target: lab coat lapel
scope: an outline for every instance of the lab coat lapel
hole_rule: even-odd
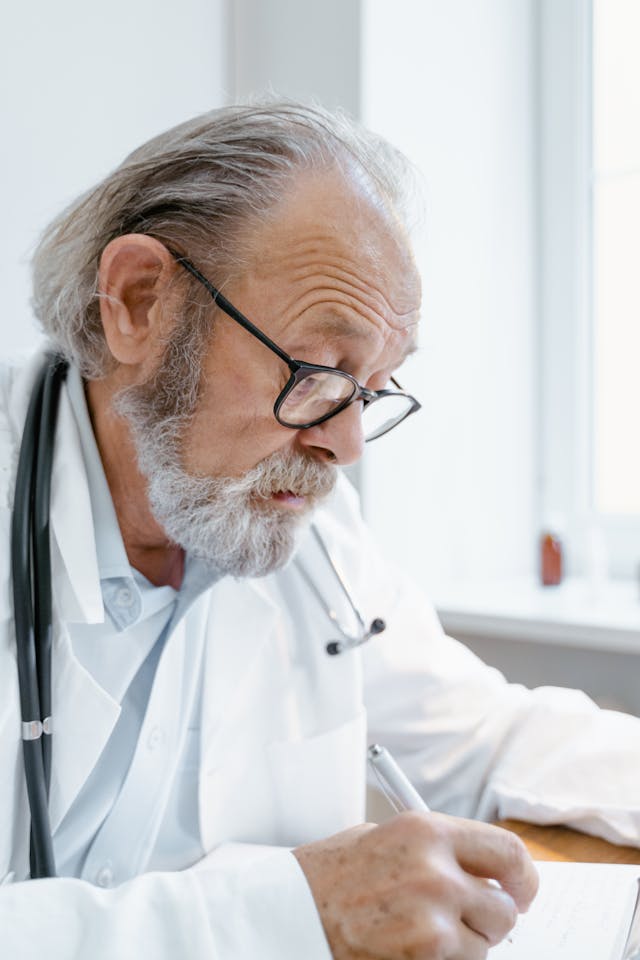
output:
[[[50,796],[50,815],[52,832],[56,830],[95,765],[114,727],[120,713],[120,706],[93,679],[73,655],[69,634],[65,624],[59,624],[54,638],[52,680],[53,726],[52,772]]]
[[[120,712],[120,706],[94,680],[75,658],[66,624],[75,622],[98,623],[105,619],[97,560],[91,503],[76,423],[66,389],[62,389],[60,397],[52,477],[51,498],[52,555],[56,612],[59,620],[53,653],[53,695],[54,725],[52,777],[50,808],[52,830],[56,829],[96,763],[114,727]]]
[[[52,474],[51,497],[51,525],[55,542],[52,546],[54,569],[56,558],[60,561],[55,576],[55,592],[61,618],[67,622],[99,623],[105,619],[97,559],[90,497],[77,427],[67,393],[63,388],[60,397]]]

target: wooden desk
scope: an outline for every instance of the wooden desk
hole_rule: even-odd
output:
[[[602,840],[582,834],[564,827],[554,826],[547,827],[534,825],[517,821],[502,821],[498,825],[516,833],[523,839],[533,859],[541,860],[599,862],[640,864],[640,849],[632,847],[614,845]]]

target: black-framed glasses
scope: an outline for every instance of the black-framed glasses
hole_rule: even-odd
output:
[[[363,433],[366,443],[388,432],[408,417],[420,409],[421,405],[415,398],[404,391],[393,377],[389,379],[396,389],[371,390],[363,386],[347,372],[321,365],[312,364],[292,358],[226,299],[222,293],[186,258],[170,249],[172,256],[198,281],[203,285],[219,308],[279,357],[289,368],[291,376],[276,399],[273,410],[276,420],[283,426],[293,429],[307,429],[330,419],[358,400],[363,401]]]

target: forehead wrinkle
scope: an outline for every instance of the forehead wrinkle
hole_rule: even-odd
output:
[[[371,309],[349,294],[336,295],[336,290],[327,292],[323,283],[301,295],[296,295],[282,312],[281,316],[288,314],[287,320],[280,328],[283,333],[299,326],[306,337],[313,336],[328,340],[334,337],[352,341],[363,340],[377,347],[393,334],[404,340],[400,354],[399,364],[417,349],[415,336],[408,339],[419,323],[419,311],[416,309],[409,313],[392,319],[389,314],[381,315],[377,309]]]
[[[370,326],[357,326],[350,320],[338,313],[328,313],[324,317],[311,327],[310,334],[325,337],[335,337],[350,340],[364,339],[370,343],[379,338],[379,330]]]
[[[409,316],[413,311],[403,311],[401,305],[395,303],[385,295],[380,285],[374,282],[363,280],[357,272],[350,270],[335,260],[333,262],[327,261],[325,266],[332,270],[329,281],[324,279],[308,289],[308,293],[317,292],[330,286],[346,295],[354,303],[361,303],[377,315],[382,316],[396,317],[399,322],[403,316]],[[312,277],[308,276],[309,272],[301,269],[296,277],[295,270],[293,277],[303,282],[307,280],[312,282]],[[321,273],[322,268],[318,265],[314,273]],[[391,327],[397,325],[389,319]]]
[[[335,233],[317,233],[311,237],[282,244],[276,253],[266,257],[261,264],[261,272],[268,273],[284,264],[293,282],[312,282],[315,276],[322,276],[321,285],[325,287],[337,282],[345,292],[349,288],[360,292],[363,302],[381,315],[380,305],[399,318],[415,312],[417,296],[412,295],[411,287],[415,286],[411,279],[413,264],[410,257],[406,280],[399,277],[392,278],[385,274],[387,259],[383,256],[379,243],[375,243],[372,238],[358,234],[355,240],[359,249],[342,254],[336,251],[337,240]],[[387,296],[382,288],[382,282],[389,288],[395,281],[400,300],[412,301],[412,307],[406,310],[404,302],[394,302],[397,298]]]
[[[377,328],[384,324],[393,330],[402,331],[417,324],[417,306],[404,313],[397,312],[379,289],[372,295],[370,285],[363,283],[353,283],[343,279],[338,280],[334,277],[331,284],[324,278],[309,277],[305,275],[298,280],[304,290],[293,291],[282,313],[290,314],[290,323],[296,320],[309,310],[314,309],[320,310],[333,308],[337,315],[341,311],[351,311],[371,323]],[[353,323],[353,319],[347,319],[344,324]]]

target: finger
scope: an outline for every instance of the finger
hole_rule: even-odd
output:
[[[508,831],[492,825],[471,821],[461,821],[455,833],[454,847],[459,864],[468,872],[480,877],[495,879],[513,898],[518,908],[522,912],[528,909],[538,890],[538,874],[527,850],[520,838]]]
[[[462,919],[467,926],[487,939],[491,945],[499,943],[515,925],[518,912],[513,898],[503,889],[490,881],[468,876],[466,897],[462,907]]]
[[[490,945],[488,940],[461,922],[459,925],[458,937],[459,945],[458,949],[452,953],[447,955],[447,960],[484,960],[487,956]]]

